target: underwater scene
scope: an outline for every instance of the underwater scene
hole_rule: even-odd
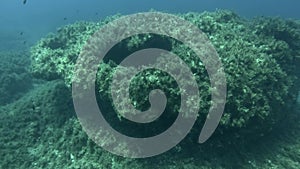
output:
[[[300,14],[299,9],[300,1],[285,0],[247,0],[243,1],[235,0],[222,1],[218,0],[164,0],[143,1],[139,0],[116,0],[112,1],[96,0],[1,0],[0,8],[0,169],[38,169],[42,168],[71,169],[300,169]]]

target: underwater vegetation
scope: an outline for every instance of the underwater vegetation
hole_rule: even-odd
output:
[[[163,168],[298,168],[300,162],[299,117],[294,113],[298,110],[296,104],[299,89],[300,45],[300,22],[278,18],[257,17],[251,20],[245,19],[230,11],[219,10],[214,12],[175,14],[196,25],[205,33],[216,49],[223,64],[227,83],[227,100],[225,110],[219,125],[212,138],[202,145],[198,145],[195,139],[206,117],[210,104],[210,82],[203,64],[190,48],[172,38],[151,34],[137,35],[124,40],[113,48],[105,58],[104,62],[99,65],[96,82],[98,101],[102,103],[100,107],[107,110],[106,117],[118,131],[143,137],[156,134],[169,127],[178,111],[180,90],[172,77],[161,71],[155,70],[149,70],[138,74],[132,79],[130,92],[132,101],[137,109],[146,110],[150,106],[148,100],[150,91],[155,88],[159,88],[167,93],[168,99],[164,117],[157,122],[155,127],[133,125],[115,114],[110,95],[110,84],[115,69],[123,58],[136,51],[152,47],[162,48],[173,52],[186,62],[195,76],[201,96],[199,116],[194,128],[183,142],[165,154],[147,159],[127,159],[110,154],[94,144],[83,131],[75,115],[71,100],[71,89],[74,65],[83,47],[90,36],[105,24],[122,16],[112,16],[98,22],[78,22],[60,28],[39,41],[31,49],[31,64],[29,70],[33,77],[47,81],[28,93],[17,101],[0,108],[1,118],[1,142],[5,142],[0,155],[5,161],[0,163],[3,168],[122,168],[154,168],[158,165]],[[176,63],[161,59],[158,64],[167,65],[172,69],[176,69]],[[26,69],[21,70],[24,74],[20,80],[25,81],[30,77]],[[18,128],[18,132],[10,134],[8,128]],[[12,156],[9,152],[17,148],[16,156]],[[124,77],[129,68],[124,68]],[[32,84],[29,79],[27,84]],[[285,130],[287,123],[289,128]],[[288,141],[282,139],[288,137]]]
[[[0,100],[0,105],[4,105],[9,103],[19,98],[32,87],[32,77],[28,69],[28,65],[30,64],[29,56],[29,52],[23,51],[19,52],[1,52],[0,55],[0,84],[1,82],[0,91],[1,95]]]
[[[299,64],[299,60],[296,56],[300,55],[299,46],[300,36],[299,25],[295,22],[278,19],[259,18],[250,22],[229,11],[219,11],[215,13],[191,13],[178,15],[197,25],[206,34],[215,47],[222,61],[226,75],[228,90],[227,101],[225,111],[219,127],[220,132],[238,133],[235,137],[240,137],[245,133],[248,137],[256,135],[261,136],[268,132],[283,118],[287,116],[286,112],[291,104],[295,104],[298,90],[297,86],[296,69]],[[80,22],[60,28],[57,33],[40,40],[37,45],[32,48],[32,71],[34,76],[47,80],[63,79],[67,86],[71,85],[74,64],[86,40],[105,23],[120,16],[115,16],[96,23]],[[101,98],[109,104],[109,84],[111,80],[113,71],[124,55],[129,54],[135,51],[151,47],[159,47],[167,49],[173,52],[183,59],[189,65],[196,77],[199,86],[201,98],[200,109],[207,110],[210,105],[209,101],[210,97],[209,87],[210,85],[205,68],[202,63],[189,48],[172,39],[155,35],[139,35],[123,41],[110,52],[106,62],[99,66],[97,85]],[[137,107],[143,110],[147,109],[148,95],[151,88],[160,88],[164,91],[168,90],[172,80],[170,77],[158,71],[140,73],[132,82],[132,100],[138,102]],[[168,112],[176,112],[179,106],[177,102],[180,91],[175,89],[168,92],[172,95],[168,101]],[[166,65],[173,69],[177,68],[176,63],[171,63],[167,60],[160,60],[159,64]],[[199,118],[199,123],[203,123],[206,117],[203,110]],[[160,79],[159,83],[149,81],[156,78]],[[147,74],[148,80],[143,78]],[[236,129],[240,132],[232,132]],[[124,77],[127,71],[124,70]]]

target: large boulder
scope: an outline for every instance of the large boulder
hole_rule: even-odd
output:
[[[208,37],[218,52],[225,70],[227,83],[227,100],[225,110],[218,129],[218,134],[224,134],[238,138],[242,137],[253,138],[264,135],[272,130],[279,123],[289,115],[289,111],[296,102],[296,95],[299,89],[299,83],[297,79],[299,63],[300,24],[291,20],[287,21],[279,18],[259,18],[252,20],[246,20],[231,12],[222,10],[215,12],[194,13],[180,14],[179,16],[199,27]],[[110,84],[114,71],[124,55],[132,53],[141,49],[160,46],[176,54],[188,64],[196,77],[201,97],[200,110],[197,124],[200,128],[206,118],[210,103],[210,83],[205,69],[201,61],[190,48],[171,38],[158,35],[147,34],[134,36],[123,41],[109,53],[109,58],[99,66],[96,83],[99,96],[98,101],[102,102],[103,108],[110,112],[115,110],[110,97]],[[31,70],[34,76],[40,78],[48,80],[57,79],[64,79],[66,86],[71,86],[74,65],[82,48],[91,35],[106,23],[119,17],[115,16],[96,23],[80,22],[60,28],[57,32],[42,39],[33,47],[31,57],[32,63]],[[157,70],[150,70],[138,74],[131,83],[131,99],[136,108],[142,110],[149,108],[149,92],[154,88],[159,88],[165,91],[169,97],[165,114],[169,113],[164,120],[156,124],[160,126],[147,130],[153,133],[161,132],[160,128],[166,129],[173,121],[180,106],[178,100],[180,93],[179,87],[173,84],[174,80],[167,74]],[[136,131],[135,135],[140,133],[143,138],[145,128],[135,124],[135,130],[131,130],[121,125],[114,126],[124,132]],[[113,123],[124,122],[124,119],[110,113],[109,118]],[[167,65],[173,69],[177,69],[176,64],[165,60],[159,60],[159,64]],[[154,82],[150,79],[161,79]],[[125,90],[120,88],[118,92]],[[175,88],[170,89],[170,85]],[[271,22],[273,26],[269,27]]]

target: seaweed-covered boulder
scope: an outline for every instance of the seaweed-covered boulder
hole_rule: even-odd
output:
[[[300,25],[296,22],[278,19],[277,26],[268,31],[267,26],[271,19],[248,20],[241,18],[232,11],[222,11],[199,13],[190,13],[177,15],[196,25],[204,32],[215,47],[223,64],[226,75],[227,85],[227,98],[226,107],[218,129],[219,133],[225,133],[238,138],[244,136],[257,138],[272,130],[284,117],[288,116],[289,109],[296,101],[296,95],[299,89],[297,78],[297,65],[299,68],[299,32]],[[210,105],[210,83],[205,69],[201,61],[190,48],[171,38],[158,35],[146,34],[132,37],[124,40],[111,50],[109,55],[113,59],[107,59],[99,68],[96,84],[100,100],[105,102],[104,106],[109,112],[115,110],[109,94],[112,75],[123,55],[132,53],[141,49],[160,46],[176,54],[188,64],[196,77],[201,96],[199,118],[197,124],[201,125],[205,119]],[[63,78],[67,86],[70,86],[75,62],[86,40],[104,24],[118,17],[113,17],[97,23],[76,23],[62,28],[56,33],[41,40],[32,49],[32,72],[37,77],[45,79]],[[136,108],[143,110],[149,108],[148,96],[150,90],[157,87],[169,93],[170,99],[168,99],[167,113],[171,113],[159,126],[153,129],[155,134],[161,128],[167,128],[172,121],[172,114],[178,111],[178,97],[181,91],[174,85],[175,90],[170,90],[168,84],[174,84],[174,80],[164,73],[156,70],[138,74],[131,83],[131,99]],[[165,60],[159,60],[160,64],[168,65],[176,70],[176,64]],[[120,127],[121,130],[126,132],[126,127]],[[153,83],[152,79],[162,79]],[[145,133],[143,127],[137,129]]]
[[[112,17],[98,23],[88,22],[77,22],[71,25],[67,25],[58,29],[56,33],[51,33],[46,37],[41,39],[36,45],[32,47],[31,51],[32,55],[32,62],[31,71],[34,76],[42,79],[51,80],[61,78],[65,79],[66,83],[70,83],[71,82],[73,66],[82,48],[85,43],[95,31],[99,29],[102,25],[115,18]]]
[[[300,37],[299,20],[298,22],[294,20],[287,19],[285,20],[280,18],[262,17],[258,17],[260,18],[255,18],[252,24],[255,34],[259,36],[263,41],[261,42],[269,41],[273,48],[268,48],[264,51],[276,59],[278,63],[282,65],[282,68],[290,74],[292,73],[299,72],[300,44]]]

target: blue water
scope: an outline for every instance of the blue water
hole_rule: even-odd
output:
[[[262,16],[279,16],[287,18],[300,18],[300,14],[299,9],[300,5],[300,1],[294,0],[208,0],[126,0],[42,0],[27,0],[27,2],[24,6],[23,0],[1,0],[0,5],[0,50],[12,48],[12,45],[20,45],[26,42],[27,46],[29,46],[49,32],[53,32],[58,27],[79,20],[98,20],[106,16],[118,13],[125,14],[147,11],[151,9],[173,13],[194,11],[196,12],[209,11],[213,11],[217,9],[229,9],[234,11],[240,15],[245,17]]]

